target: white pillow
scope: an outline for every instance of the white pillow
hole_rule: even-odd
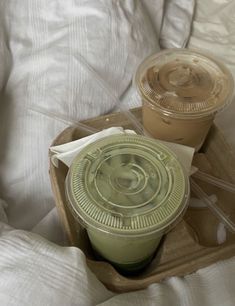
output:
[[[13,66],[6,86],[4,99],[0,106],[0,174],[1,196],[9,203],[8,214],[10,224],[18,228],[30,229],[34,226],[51,210],[54,205],[48,174],[48,149],[53,139],[68,125],[75,121],[109,112],[118,104],[118,98],[123,94],[130,83],[137,65],[143,58],[159,49],[157,38],[148,17],[140,1],[131,0],[127,1],[120,0],[52,1],[41,0],[35,1],[18,1],[10,0],[5,3],[1,13],[5,21],[6,31],[9,37],[8,43],[12,56]]]

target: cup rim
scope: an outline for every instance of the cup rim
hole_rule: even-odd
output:
[[[214,115],[214,116],[228,106],[232,101],[234,97],[234,81],[233,76],[231,72],[221,60],[206,50],[191,48],[174,48],[170,49],[167,49],[156,52],[143,59],[138,66],[134,74],[132,81],[133,85],[136,89],[141,99],[151,107],[152,109],[169,117],[183,119],[197,119]],[[201,56],[207,59],[217,65],[220,70],[224,72],[227,77],[227,88],[228,88],[226,97],[224,98],[224,102],[212,108],[205,110],[194,112],[182,112],[174,110],[168,109],[159,105],[152,99],[146,94],[144,94],[139,85],[141,76],[143,75],[143,71],[146,71],[148,64],[156,58],[169,54],[177,51],[178,54],[197,55]]]
[[[82,224],[86,228],[94,228],[96,231],[105,232],[111,235],[126,237],[135,237],[146,236],[158,233],[159,232],[166,232],[179,221],[180,221],[188,204],[190,193],[190,188],[188,175],[187,175],[183,166],[178,160],[175,154],[171,150],[161,143],[156,144],[156,140],[150,139],[140,135],[112,135],[97,141],[89,145],[84,149],[82,155],[80,151],[78,158],[75,159],[66,177],[65,186],[65,193],[68,207],[77,221]],[[172,157],[171,163],[176,163],[175,170],[171,170],[175,180],[177,177],[182,179],[182,183],[174,181],[172,192],[175,192],[171,195],[166,195],[168,199],[164,199],[164,203],[165,210],[173,209],[170,215],[164,220],[164,215],[156,222],[150,223],[148,231],[145,226],[129,228],[124,226],[118,227],[111,227],[107,224],[100,223],[99,219],[92,219],[90,215],[85,212],[84,208],[79,208],[78,204],[79,202],[77,195],[76,197],[77,192],[74,188],[72,182],[76,176],[75,174],[78,171],[77,166],[79,161],[83,160],[86,154],[95,148],[97,142],[102,145],[111,143],[116,141],[121,138],[126,140],[119,140],[128,142],[130,138],[134,143],[138,137],[138,141],[144,141],[149,142],[149,145],[155,146],[167,151]],[[78,198],[83,200],[86,205],[92,202],[86,199],[86,190],[83,194],[82,190],[82,196]],[[154,214],[156,213],[157,218],[162,214],[159,210],[164,208],[158,207],[154,208]],[[180,185],[184,193],[177,199],[178,189]],[[177,197],[173,199],[179,201],[170,209],[172,197]],[[147,216],[153,209],[152,209],[143,214]],[[179,171],[180,168],[180,173],[177,174],[173,171]],[[79,186],[83,189],[80,183]]]

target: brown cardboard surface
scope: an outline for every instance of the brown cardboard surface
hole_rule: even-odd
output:
[[[87,259],[87,263],[90,268],[103,283],[110,289],[117,292],[124,292],[141,289],[146,287],[152,283],[160,281],[169,276],[182,276],[209,265],[219,260],[229,258],[235,255],[235,235],[228,232],[226,242],[220,245],[217,244],[216,230],[219,223],[218,219],[214,216],[208,208],[188,208],[184,218],[178,225],[165,236],[151,264],[142,272],[136,276],[128,277],[122,275],[115,270],[109,263],[95,259],[84,229],[77,224],[67,208],[64,191],[64,183],[68,168],[60,162],[58,168],[54,167],[50,162],[50,177],[56,205],[63,225],[72,245],[80,247],[84,252]],[[235,183],[234,174],[234,168],[235,162],[228,146],[219,130],[213,126],[201,151],[195,155],[193,164],[197,166],[203,171]],[[216,194],[218,200],[218,204],[235,222],[235,208],[234,204],[235,196],[218,188],[196,180],[207,194]],[[95,118],[84,122],[86,124],[99,130],[112,126],[122,126],[125,128],[133,128],[128,119],[122,113],[116,113],[105,116]],[[64,131],[54,140],[53,145],[57,145],[71,141],[88,135],[89,133],[80,127],[71,126]],[[141,107],[132,111],[139,120],[141,120]]]

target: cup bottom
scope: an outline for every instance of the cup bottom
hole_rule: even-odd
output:
[[[140,262],[128,263],[129,264],[123,263],[125,264],[118,263],[108,260],[103,257],[94,249],[93,249],[95,257],[97,258],[97,260],[109,262],[119,273],[125,276],[133,276],[138,274],[142,272],[151,262],[155,254],[156,253],[154,253],[143,260],[139,261]]]

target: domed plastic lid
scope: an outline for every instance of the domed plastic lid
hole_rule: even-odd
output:
[[[140,135],[113,135],[94,142],[83,149],[75,159],[69,170],[66,180],[66,194],[68,202],[73,214],[88,227],[92,227],[116,235],[144,235],[167,228],[182,215],[188,201],[189,193],[188,179],[181,165],[173,153],[159,142]]]
[[[234,84],[232,76],[228,69],[218,60],[203,52],[189,49],[171,49],[162,51],[147,58],[138,68],[134,80],[139,93],[144,100],[150,103],[152,107],[170,116],[182,118],[199,117],[205,116],[220,110],[230,102],[232,97]]]

